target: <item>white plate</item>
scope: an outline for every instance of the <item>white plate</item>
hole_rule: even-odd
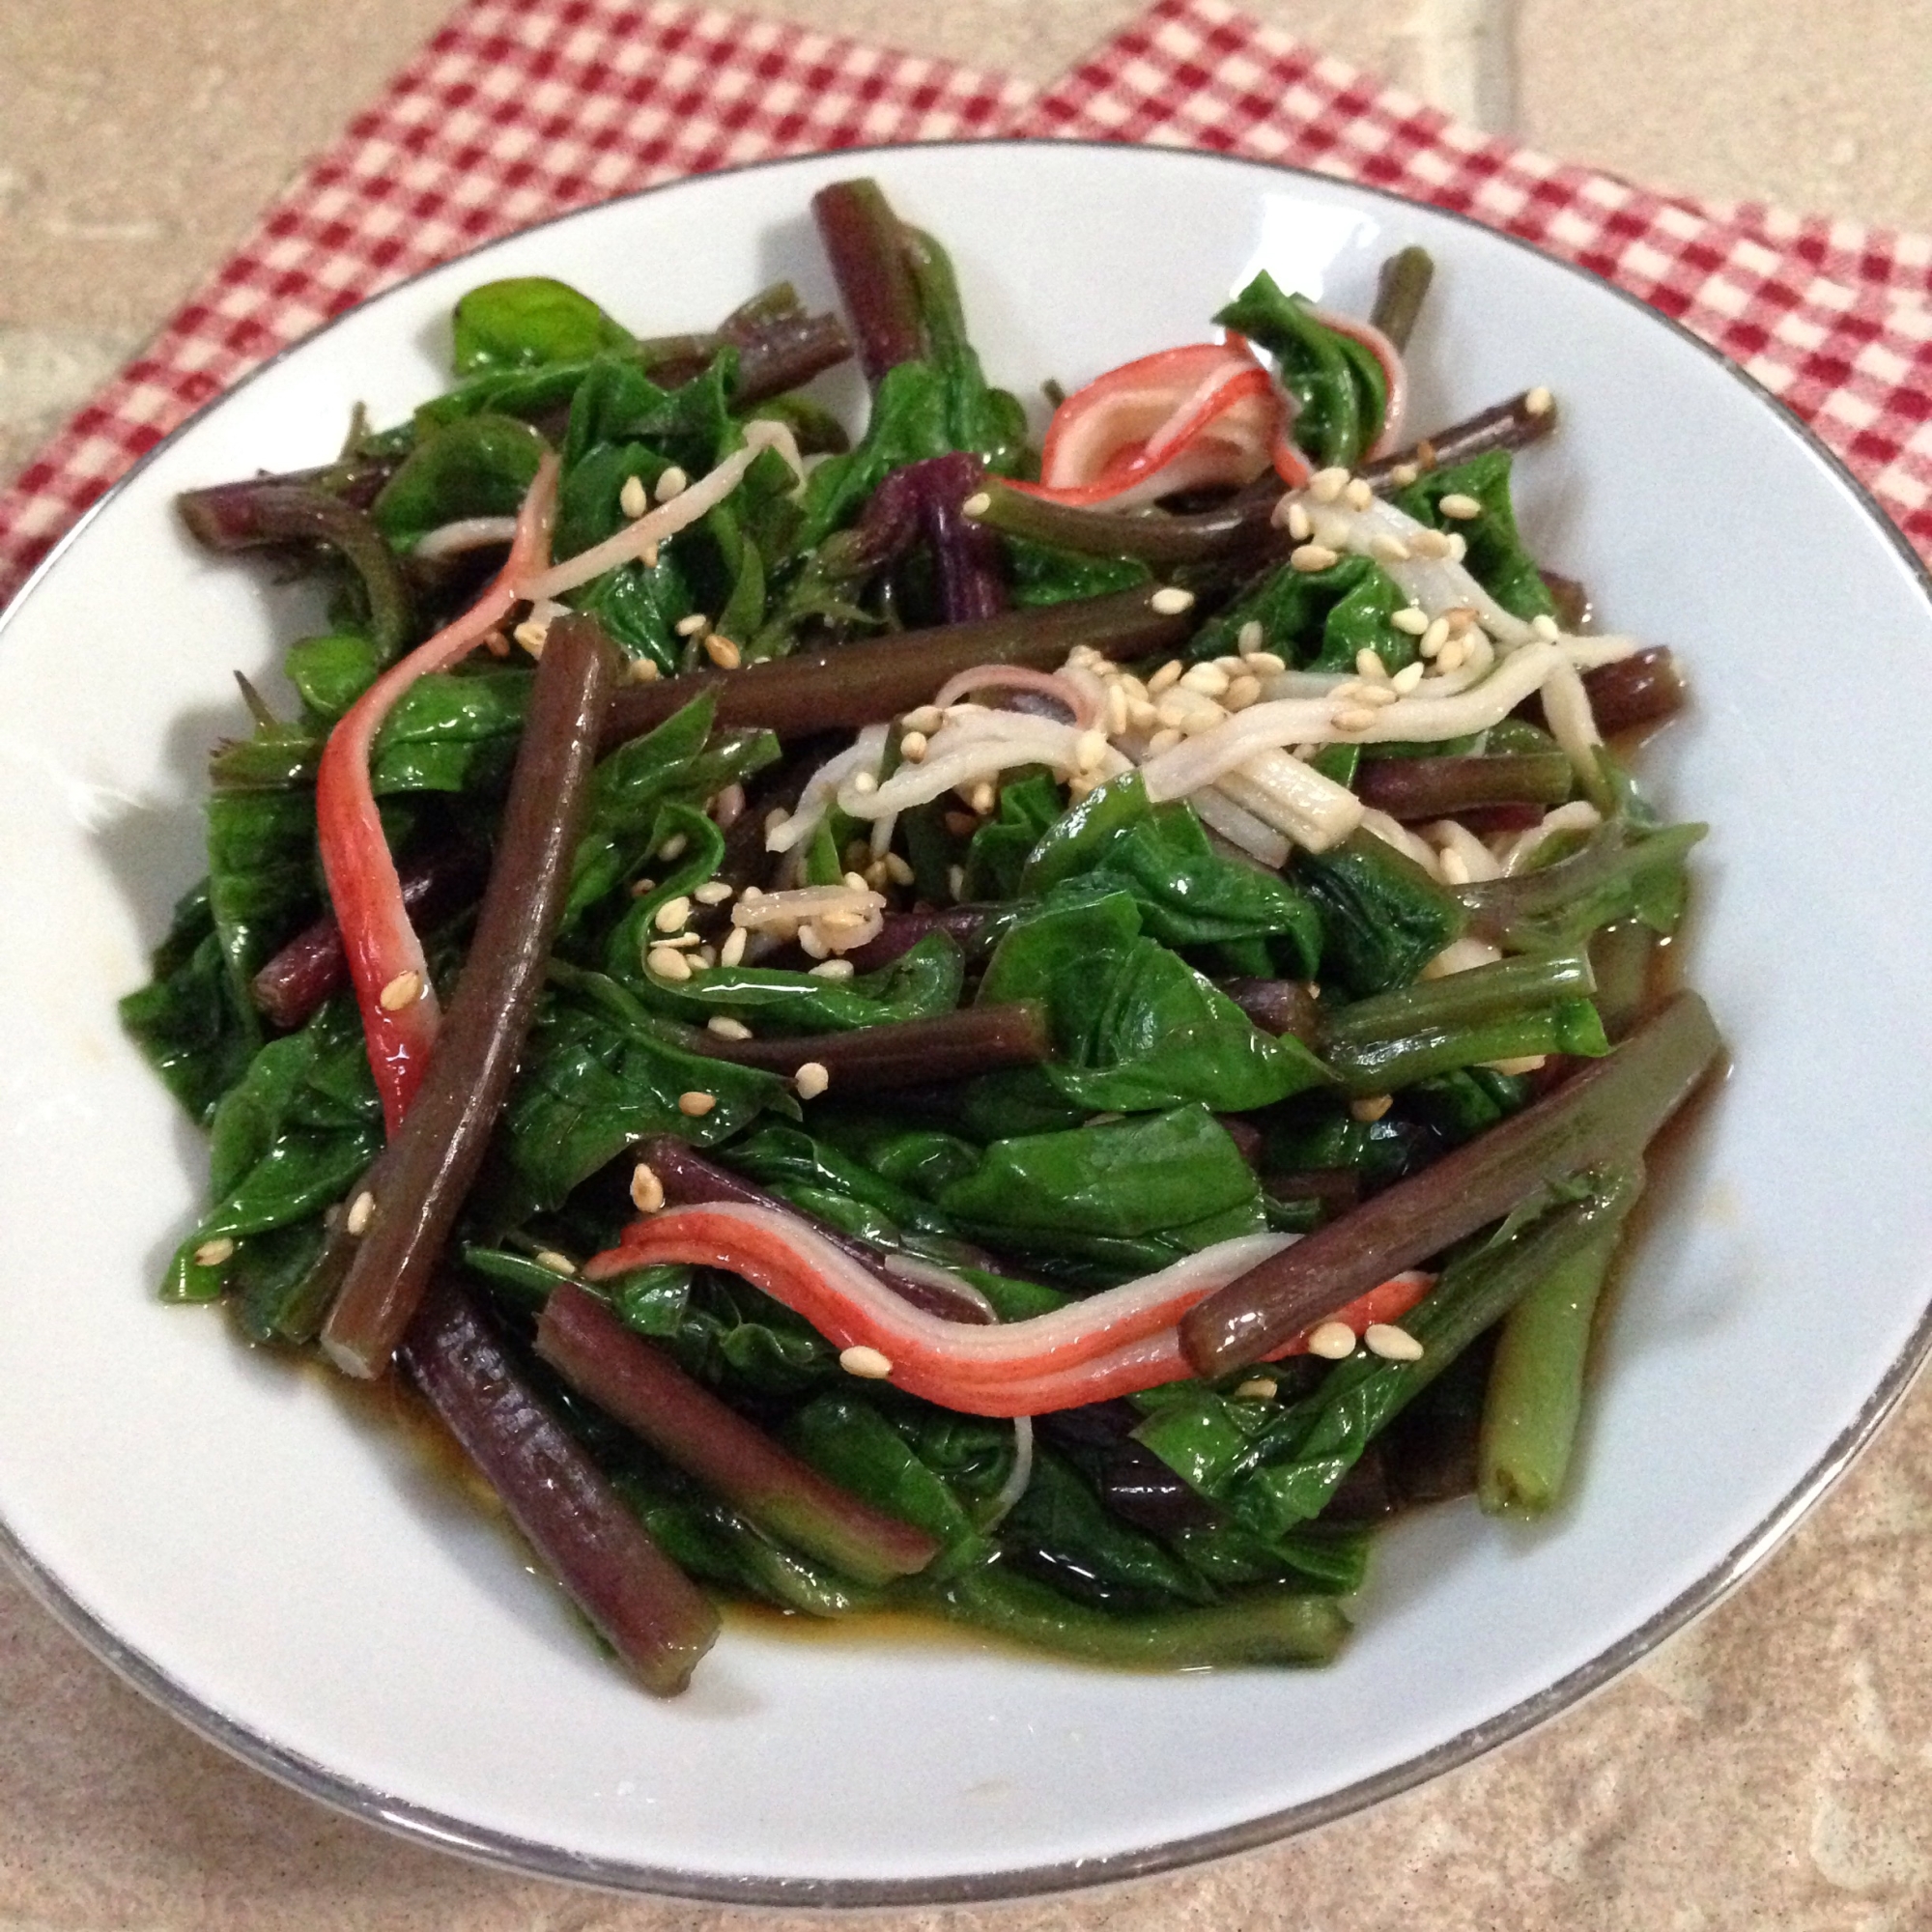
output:
[[[1782,412],[1692,340],[1594,280],[1462,221],[1317,178],[1192,154],[1059,146],[966,146],[838,156],[706,179],[570,216],[398,288],[319,333],[174,436],[88,518],[0,626],[0,1537],[58,1615],[192,1726],[318,1797],[433,1842],[553,1874],[717,1898],[850,1901],[994,1895],[1121,1877],[1255,1843],[1367,1804],[1518,1732],[1609,1677],[1745,1573],[1866,1438],[1923,1355],[1932,1219],[1932,1018],[1923,990],[1932,909],[1899,868],[1927,800],[1922,721],[1932,710],[1932,612],[1920,569],[1865,497]],[[1572,1507],[1539,1529],[1496,1525],[1463,1505],[1427,1514],[1385,1538],[1352,1645],[1329,1671],[1119,1676],[957,1642],[864,1646],[731,1627],[684,1699],[662,1705],[631,1690],[589,1645],[554,1591],[394,1433],[318,1376],[239,1348],[216,1315],[158,1307],[151,1286],[201,1197],[203,1151],[115,1024],[173,897],[200,873],[200,763],[213,737],[245,728],[230,669],[266,675],[297,618],[251,570],[198,555],[169,508],[183,487],[327,459],[356,398],[386,421],[440,385],[444,317],[460,291],[492,275],[560,274],[642,329],[702,326],[781,272],[832,300],[805,208],[818,185],[864,170],[953,247],[989,371],[1026,393],[1204,333],[1211,308],[1255,270],[1360,313],[1385,253],[1420,242],[1440,266],[1415,358],[1423,426],[1543,382],[1563,399],[1563,434],[1520,465],[1528,527],[1542,556],[1589,582],[1610,622],[1682,646],[1698,698],[1649,764],[1668,804],[1717,823],[1700,856],[1690,970],[1727,1030],[1737,1068],[1688,1146],[1616,1310]]]

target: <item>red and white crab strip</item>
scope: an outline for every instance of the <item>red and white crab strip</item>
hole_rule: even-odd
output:
[[[663,1211],[626,1228],[619,1245],[585,1264],[584,1279],[595,1282],[660,1262],[710,1265],[736,1273],[803,1317],[841,1352],[863,1350],[865,1370],[950,1407],[989,1416],[1040,1413],[1159,1383],[1186,1371],[1175,1325],[1197,1302],[1290,1244],[1294,1236],[1265,1234],[1221,1242],[1156,1273],[1026,1321],[992,1327],[948,1321],[901,1301],[875,1276],[810,1227],[778,1210],[741,1204],[716,1204]],[[1427,1278],[1403,1276],[1333,1316],[1360,1333],[1370,1322],[1394,1321],[1426,1292]]]

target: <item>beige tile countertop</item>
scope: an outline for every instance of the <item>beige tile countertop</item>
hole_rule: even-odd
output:
[[[1774,1926],[1795,1932],[1899,1932],[1932,1923],[1932,1390],[1919,1391],[1855,1472],[1735,1597],[1605,1692],[1525,1740],[1377,1810],[1283,1846],[1185,1874],[1053,1901],[974,1910],[796,1918],[884,1932],[1070,1932],[1265,1927],[1608,1932]],[[265,202],[436,25],[442,0],[0,0],[0,478],[220,257]],[[1932,0],[1253,0],[1256,12],[1497,128],[1654,185],[1932,229]],[[608,1898],[478,1870],[344,1821],[226,1759],[124,1688],[0,1575],[0,1927],[6,1932],[676,1932],[794,1923],[790,1917]],[[1130,0],[767,0],[770,13],[1044,80],[1138,8]]]

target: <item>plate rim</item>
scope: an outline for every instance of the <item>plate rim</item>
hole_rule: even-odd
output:
[[[1076,1891],[1160,1874],[1276,1843],[1380,1804],[1522,1736],[1597,1692],[1742,1584],[1866,1449],[1932,1358],[1932,1304],[1928,1306],[1859,1411],[1764,1518],[1695,1580],[1634,1630],[1551,1684],[1425,1751],[1311,1800],[1208,1832],[1096,1857],[932,1878],[795,1878],[727,1874],[584,1854],[472,1823],[357,1781],[205,1702],[86,1605],[23,1543],[0,1513],[0,1557],[37,1602],[100,1662],[204,1741],[327,1808],[398,1836],[497,1869],[623,1893],[737,1906],[841,1909],[987,1903]],[[427,276],[549,228],[714,181],[839,158],[895,156],[920,150],[1066,150],[1116,156],[1148,154],[1251,168],[1431,213],[1535,257],[1637,311],[1694,349],[1816,459],[1898,554],[1932,617],[1932,572],[1871,491],[1820,437],[1748,372],[1674,319],[1603,276],[1465,213],[1311,169],[1222,151],[1090,139],[965,136],[934,141],[873,144],[764,158],[682,177],[557,213],[429,266],[347,307],[282,348],[199,407],[135,460],[67,529],[0,610],[0,637],[88,529],[143,472],[209,413],[226,407],[251,384],[355,315],[409,290]]]

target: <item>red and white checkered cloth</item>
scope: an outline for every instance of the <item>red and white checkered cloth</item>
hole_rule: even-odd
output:
[[[1873,490],[1922,554],[1932,556],[1932,239],[1651,191],[1478,132],[1215,0],[1161,0],[1040,96],[1009,79],[673,0],[468,0],[374,106],[273,205],[253,233],[128,369],[58,434],[0,501],[0,600],[106,485],[181,420],[276,350],[377,289],[506,231],[598,199],[721,165],[866,143],[1010,134],[1115,139],[1210,148],[1360,181],[1475,216],[1612,279],[1713,342],[1812,425]]]
[[[1013,131],[1205,148],[1301,166],[1461,212],[1596,271],[1679,321],[1729,356],[1805,420],[1872,490],[1922,554],[1932,558],[1932,241],[1742,206],[1718,207],[1663,196],[1462,126],[1417,99],[1248,18],[1222,0],[1162,0],[1034,102]]]

